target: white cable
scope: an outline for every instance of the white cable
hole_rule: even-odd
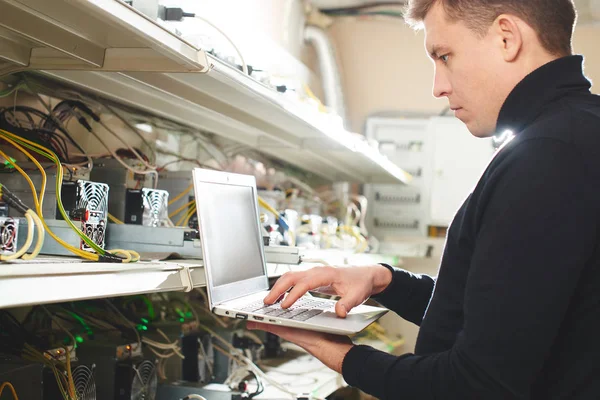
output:
[[[228,35],[226,34],[219,28],[214,24],[208,20],[200,16],[196,15],[194,17],[204,22],[216,30],[230,43],[237,53],[240,59],[242,64],[243,72],[247,75],[249,75],[248,68],[246,63],[242,55],[242,54],[238,48]]]
[[[133,153],[138,160],[143,163],[145,167],[151,170],[156,170],[156,166],[150,165],[138,152],[138,151],[131,146],[115,132],[109,127],[101,120],[99,122],[102,127],[116,138],[124,145],[126,146],[129,151]]]
[[[36,244],[32,253],[23,255],[22,260],[30,260],[36,257],[40,252],[43,246],[45,238],[45,230],[42,222],[39,216],[32,210],[28,210],[25,217],[29,214],[35,224],[37,233],[37,239]],[[28,222],[29,225],[29,219]]]
[[[183,400],[189,400],[193,399],[200,400],[208,400],[202,396],[201,396],[197,394],[188,394]]]
[[[149,150],[155,153],[155,151],[150,144],[146,139],[139,131],[136,127],[132,125],[129,121],[113,108],[107,104],[101,103],[107,109],[127,126],[131,130],[140,138]],[[153,154],[154,163],[156,161],[156,154]]]
[[[118,156],[116,152],[112,149],[101,139],[97,133],[92,130],[89,132],[111,153],[112,157],[116,160],[128,170],[135,174],[146,175],[151,174],[155,175],[154,184],[154,188],[156,188],[158,180],[158,174],[156,170],[146,170],[148,171],[137,170],[133,168],[126,163]]]

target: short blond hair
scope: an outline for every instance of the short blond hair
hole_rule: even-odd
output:
[[[423,21],[430,10],[437,2],[441,2],[449,18],[456,21],[462,21],[473,31],[483,36],[497,17],[502,14],[511,14],[520,18],[530,25],[537,33],[542,46],[551,54],[559,56],[572,55],[572,36],[577,14],[572,0],[409,0],[405,12],[405,18],[408,23],[417,29],[422,27]]]

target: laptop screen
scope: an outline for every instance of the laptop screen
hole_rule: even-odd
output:
[[[252,187],[229,184],[211,183],[200,183],[200,198],[198,199],[205,236],[202,245],[210,256],[210,267],[213,288],[265,275],[261,249],[261,236],[258,225],[256,206]]]

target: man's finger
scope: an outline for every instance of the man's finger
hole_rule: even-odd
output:
[[[346,318],[347,314],[355,307],[361,304],[364,300],[364,296],[362,296],[358,293],[350,293],[340,299],[336,303],[335,307],[336,315],[342,318]]]
[[[279,278],[276,282],[268,295],[264,299],[264,304],[272,304],[276,302],[290,287],[294,286],[297,281],[302,278],[302,273],[288,272]]]
[[[298,282],[285,298],[281,304],[282,308],[288,308],[294,304],[297,300],[309,291],[320,287],[328,285],[332,282],[333,276],[335,269],[316,268],[310,271],[314,271],[304,279]]]

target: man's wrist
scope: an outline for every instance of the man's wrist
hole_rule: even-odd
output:
[[[382,292],[391,284],[393,277],[392,268],[382,264],[377,264],[379,265],[372,267],[374,268],[373,279],[373,290],[372,295],[376,295]]]

